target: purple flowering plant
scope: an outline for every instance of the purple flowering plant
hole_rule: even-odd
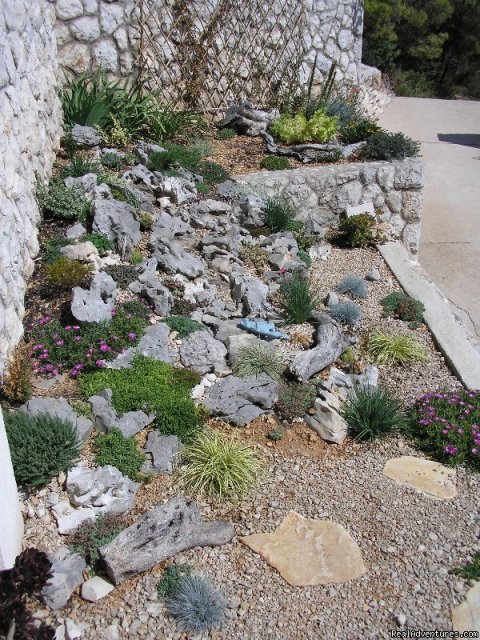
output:
[[[422,396],[416,401],[412,414],[412,433],[418,446],[429,455],[438,460],[452,466],[464,464],[480,471],[480,390],[460,390],[458,391],[448,391],[430,392]]]
[[[29,327],[29,354],[32,360],[33,371],[36,375],[53,376],[62,373],[67,373],[74,379],[82,373],[99,369],[126,349],[136,345],[143,334],[148,322],[148,311],[137,314],[130,304],[119,305],[108,322],[73,324],[64,324],[59,320],[45,315]]]

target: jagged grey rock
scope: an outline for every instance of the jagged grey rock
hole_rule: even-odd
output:
[[[222,416],[228,421],[239,426],[244,426],[265,413],[272,408],[277,400],[278,384],[266,374],[249,376],[242,378],[234,376],[229,376],[218,381],[208,389],[203,404],[213,415]]]
[[[123,531],[108,544],[100,548],[100,553],[108,575],[116,585],[162,562],[180,552],[197,546],[218,546],[230,542],[234,535],[234,527],[226,521],[202,522],[199,509],[197,505],[181,496],[176,496],[166,504],[159,504],[152,510],[139,517],[136,522]]]
[[[90,201],[92,201],[97,185],[97,174],[93,173],[89,173],[79,177],[68,177],[64,179],[64,183],[66,187],[75,189],[80,192]]]
[[[89,403],[94,417],[96,430],[100,432],[106,432],[116,424],[117,420],[117,414],[112,405],[112,389],[104,389],[98,395],[94,395],[88,398]]]
[[[52,565],[53,578],[49,582],[42,590],[42,596],[46,604],[53,610],[60,609],[66,605],[72,593],[83,581],[83,572],[87,567],[86,563],[83,557],[70,551],[65,547],[61,547],[53,553],[48,555]]]
[[[226,372],[228,369],[226,362],[227,349],[223,343],[215,338],[207,331],[199,330],[191,333],[184,339],[180,348],[180,358],[182,363],[185,367],[190,368],[201,374],[212,372],[221,374]]]
[[[124,352],[120,354],[112,361],[108,365],[110,368],[117,369],[125,368],[130,366],[135,355],[138,354],[164,362],[171,363],[174,358],[174,354],[169,351],[168,344],[168,340],[170,329],[165,323],[158,323],[149,327],[136,347],[128,349]]]
[[[300,352],[295,357],[289,368],[295,376],[301,381],[305,382],[317,373],[321,371],[334,362],[350,345],[352,341],[349,337],[344,334],[337,324],[333,322],[326,322],[317,327],[316,340],[317,346],[312,349]]]
[[[147,414],[141,410],[134,411],[130,411],[123,414],[118,420],[115,426],[120,430],[124,437],[130,437],[138,433],[153,422],[155,418],[155,414]]]
[[[91,433],[93,428],[93,422],[85,417],[79,415],[74,411],[65,398],[61,397],[56,398],[48,397],[33,397],[22,405],[19,410],[29,415],[34,416],[45,413],[71,423],[75,427],[78,438],[81,443],[85,442]]]
[[[365,278],[369,281],[376,282],[380,281],[381,277],[379,270],[373,267],[369,270],[369,271]]]
[[[141,236],[140,231],[140,224],[133,214],[133,207],[127,203],[114,200],[95,199],[93,205],[93,231],[105,235],[112,241],[116,241],[120,256],[124,259],[129,257],[133,248],[139,241]]]
[[[158,179],[157,184],[158,190],[162,196],[167,196],[175,203],[179,205],[190,202],[196,199],[197,195],[197,191],[194,182],[181,177],[175,177],[165,176],[155,171],[155,175]]]
[[[357,375],[353,374],[350,376],[352,380],[355,384],[360,385],[367,387],[374,388],[378,386],[378,380],[379,374],[378,369],[375,365],[367,364],[362,374]]]
[[[245,315],[253,314],[261,317],[265,317],[271,306],[267,303],[267,296],[269,291],[268,286],[260,280],[253,277],[233,274],[230,278],[231,294],[233,300],[242,304],[242,310]]]
[[[232,336],[237,335],[245,335],[246,333],[239,325],[239,319],[233,320],[225,320],[218,323],[215,335],[216,339],[221,341],[227,344],[228,339]]]
[[[99,272],[94,276],[89,290],[78,287],[73,287],[73,299],[71,305],[72,314],[76,319],[86,322],[99,322],[111,320],[113,310],[116,296],[116,284],[112,277],[105,272]]]
[[[168,315],[173,305],[173,297],[168,288],[164,286],[154,270],[146,269],[143,273],[139,273],[136,280],[129,284],[129,289],[133,292],[147,299],[154,307],[156,313],[161,316]]]
[[[98,130],[92,127],[75,124],[71,131],[71,135],[74,142],[78,145],[88,147],[98,146],[101,142],[101,135]]]
[[[77,507],[91,507],[95,509],[96,514],[105,513],[121,514],[133,507],[136,493],[142,484],[133,481],[128,477],[122,474],[116,467],[109,465],[89,469],[81,464],[69,470],[67,477],[66,490],[72,504]]]
[[[150,238],[150,244],[154,249],[161,240],[170,240],[178,235],[182,235],[191,231],[190,225],[179,216],[173,216],[163,210],[158,215],[154,224]]]
[[[317,398],[314,404],[314,411],[313,415],[305,415],[305,420],[308,426],[318,433],[322,439],[332,443],[341,444],[347,435],[347,424],[337,411],[324,400]]]
[[[192,205],[190,213],[203,215],[208,214],[226,214],[230,213],[232,209],[231,205],[226,202],[212,199],[206,199]]]
[[[200,259],[187,252],[179,245],[174,242],[166,240],[162,240],[156,245],[155,252],[155,257],[162,268],[168,273],[176,274],[180,273],[191,279],[195,278],[203,274],[205,270],[205,263]]]
[[[74,240],[80,238],[87,233],[87,230],[82,223],[76,223],[67,229],[65,235],[67,239]]]
[[[228,350],[229,355],[229,359],[232,364],[234,363],[240,349],[247,347],[255,347],[265,345],[265,343],[254,335],[250,333],[243,331],[241,334],[231,335],[227,338],[226,343]]]
[[[265,222],[265,216],[264,212],[266,205],[266,201],[259,196],[252,194],[248,194],[236,203],[239,210],[239,221],[245,228],[255,228],[264,226]]]
[[[180,440],[176,435],[165,436],[154,430],[149,433],[145,447],[145,452],[151,454],[152,460],[151,466],[154,471],[161,472],[172,473],[175,459],[180,445]]]
[[[51,508],[55,517],[59,534],[66,535],[71,533],[84,523],[95,520],[96,516],[96,512],[92,507],[73,508],[68,500],[61,500]]]

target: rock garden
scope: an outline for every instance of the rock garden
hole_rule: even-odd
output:
[[[389,638],[391,630],[422,629],[473,630],[472,603],[478,601],[479,551],[480,391],[464,389],[445,363],[423,319],[423,304],[404,293],[376,247],[396,235],[378,202],[337,202],[338,217],[329,220],[241,177],[252,170],[288,171],[290,166],[378,162],[375,173],[418,154],[417,144],[399,134],[389,134],[356,111],[354,100],[334,98],[330,86],[314,101],[281,105],[280,112],[261,112],[247,102],[231,108],[217,128],[193,113],[163,110],[154,98],[112,83],[99,74],[67,82],[61,96],[66,129],[51,182],[39,189],[41,251],[26,294],[25,339],[18,347],[2,388],[2,409],[25,521],[24,549],[13,569],[0,573],[0,637],[48,639],[189,638]],[[262,160],[244,161],[254,146]]]

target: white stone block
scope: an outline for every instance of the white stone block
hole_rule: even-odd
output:
[[[346,216],[349,217],[361,214],[366,213],[375,218],[375,214],[373,202],[366,202],[368,203],[363,203],[355,206],[351,206],[346,209]]]
[[[99,576],[95,576],[83,583],[81,593],[82,597],[86,600],[91,602],[95,602],[107,596],[114,588],[114,586]]]

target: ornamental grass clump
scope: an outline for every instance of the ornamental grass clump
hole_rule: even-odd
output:
[[[290,231],[299,230],[303,224],[296,220],[296,211],[292,205],[277,197],[267,198],[266,205],[264,211],[265,224],[270,230],[273,233],[284,231]]]
[[[232,437],[225,436],[216,431],[210,430],[205,430],[189,445],[182,451],[182,460],[184,467],[180,474],[180,483],[190,495],[209,497],[219,501],[243,499],[255,485],[259,474],[260,463],[255,451],[251,446],[242,443]]]
[[[225,605],[223,597],[219,591],[215,589],[207,579],[201,576],[187,575],[180,582],[178,587],[167,601],[167,607],[182,629],[195,634],[202,633],[220,626],[224,618]]]
[[[391,365],[392,364],[407,364],[422,361],[427,361],[429,358],[424,348],[418,341],[406,334],[384,334],[379,332],[375,332],[368,338],[367,353],[377,364]]]
[[[71,467],[79,455],[79,444],[75,427],[72,423],[46,414],[41,414],[34,416],[18,411],[4,413],[5,425],[15,477],[18,484],[27,487],[36,487],[47,483],[55,476]]]
[[[331,306],[328,310],[329,315],[335,320],[344,325],[353,327],[357,326],[361,319],[363,314],[362,309],[356,304],[349,301],[344,301]]]
[[[375,439],[405,427],[407,420],[400,401],[389,390],[367,385],[358,385],[351,393],[341,413],[348,425],[351,436],[358,439]]]
[[[409,431],[416,445],[428,455],[441,462],[454,466],[464,464],[480,472],[480,390],[467,391],[462,389],[457,391],[446,391],[430,392],[420,397],[416,402],[410,416]]]
[[[285,359],[282,353],[277,349],[266,343],[260,343],[240,348],[234,359],[233,366],[233,370],[236,376],[244,377],[252,375],[265,374],[269,375],[273,380],[279,380],[286,367]]]
[[[281,303],[284,309],[286,316],[286,322],[289,324],[302,324],[306,322],[310,319],[312,313],[316,308],[320,301],[318,296],[312,292],[310,281],[305,276],[294,274],[291,281],[281,286]]]
[[[347,294],[354,298],[366,298],[368,293],[365,281],[362,277],[353,274],[347,276],[337,285],[336,290],[340,293]]]

